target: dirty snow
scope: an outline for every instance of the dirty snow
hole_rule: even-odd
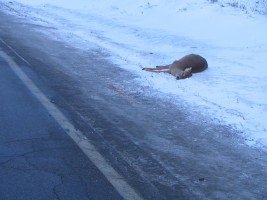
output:
[[[128,0],[78,0],[74,1],[68,0],[22,0],[12,1],[2,0],[0,6],[1,10],[23,17],[31,22],[57,28],[47,35],[75,44],[75,38],[79,38],[84,42],[80,48],[85,48],[88,42],[92,42],[109,51],[112,56],[112,60],[124,68],[137,74],[140,83],[161,92],[164,98],[169,97],[177,106],[186,105],[190,107],[192,112],[200,113],[215,122],[228,125],[236,130],[245,137],[250,145],[267,146],[267,69],[266,65],[267,47],[267,17],[266,13],[267,7],[264,0],[174,0],[138,0],[134,1]],[[208,59],[209,69],[203,73],[195,74],[189,79],[177,81],[171,75],[150,73],[140,70],[144,67],[152,67],[156,65],[167,64],[189,53],[197,53]]]

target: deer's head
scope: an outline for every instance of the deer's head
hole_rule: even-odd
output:
[[[192,67],[188,68],[187,68],[183,71],[182,71],[179,73],[178,74],[176,77],[177,80],[182,79],[188,78],[192,76]]]

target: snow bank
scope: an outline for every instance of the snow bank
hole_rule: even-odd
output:
[[[17,2],[32,6],[33,10],[20,4],[12,3],[6,3],[18,10],[42,19],[42,21],[57,28],[59,34],[64,38],[72,35],[81,39],[86,46],[86,41],[94,42],[108,50],[113,54],[114,62],[120,63],[121,67],[129,70],[139,75],[140,83],[151,87],[164,93],[164,98],[177,97],[177,105],[181,106],[181,100],[191,107],[191,111],[201,113],[217,122],[229,125],[244,134],[250,144],[267,145],[267,69],[266,65],[267,39],[267,17],[254,12],[264,13],[266,9],[264,1],[226,0],[178,0],[154,0],[148,1],[138,0],[134,1],[128,0],[78,0],[74,1],[68,0],[17,0]],[[168,64],[188,53],[197,53],[205,57],[209,63],[209,69],[203,73],[195,74],[192,78],[180,81],[176,81],[172,76],[164,74],[154,74],[142,71],[141,67],[151,67],[162,64]]]
[[[231,6],[237,8],[238,8],[245,11],[250,12],[250,11],[265,14],[267,14],[267,4],[266,0],[209,0],[209,2],[217,3],[221,5],[222,6]]]

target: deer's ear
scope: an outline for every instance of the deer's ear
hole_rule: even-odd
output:
[[[190,68],[186,68],[183,73],[182,78],[184,79],[192,76],[191,69],[192,71],[192,67]]]
[[[187,69],[186,67],[185,72],[191,72],[192,71],[192,67],[188,68]]]

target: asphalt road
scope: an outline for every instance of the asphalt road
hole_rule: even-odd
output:
[[[135,80],[136,76],[120,68],[108,60],[109,54],[94,44],[88,44],[90,48],[76,48],[58,38],[47,37],[53,33],[56,37],[57,31],[50,27],[29,24],[22,18],[16,18],[0,12],[0,38],[14,50],[0,44],[1,48],[15,61],[49,99],[55,105],[64,113],[77,129],[83,132],[116,171],[140,194],[146,199],[267,199],[267,160],[266,153],[245,145],[244,140],[228,127],[216,125],[197,113],[193,114],[188,113],[183,107],[179,108],[173,104],[167,99],[157,98],[158,93],[150,88],[140,86]],[[113,188],[57,124],[9,69],[6,63],[2,59],[1,64],[1,97],[6,96],[0,100],[1,104],[1,146],[5,151],[1,152],[0,195],[17,195],[12,192],[14,187],[26,192],[40,183],[43,188],[43,200],[50,190],[51,195],[66,195],[74,199],[71,195],[93,194],[87,199],[106,199],[121,199]],[[19,179],[13,177],[15,173],[20,174],[22,183],[17,185]],[[38,195],[42,199],[38,188],[32,195]],[[29,179],[29,174],[33,174],[33,180]],[[10,145],[17,145],[17,148],[10,148]],[[25,129],[28,123],[31,130]],[[66,179],[66,184],[62,181],[62,177]],[[24,129],[26,134],[20,134]],[[59,199],[68,199],[63,196]],[[101,189],[92,190],[97,187]]]
[[[9,64],[0,57],[0,78],[1,82],[0,87],[0,142],[0,200],[23,200],[72,199],[123,199],[102,174],[89,160],[47,111],[26,87],[10,68]]]

